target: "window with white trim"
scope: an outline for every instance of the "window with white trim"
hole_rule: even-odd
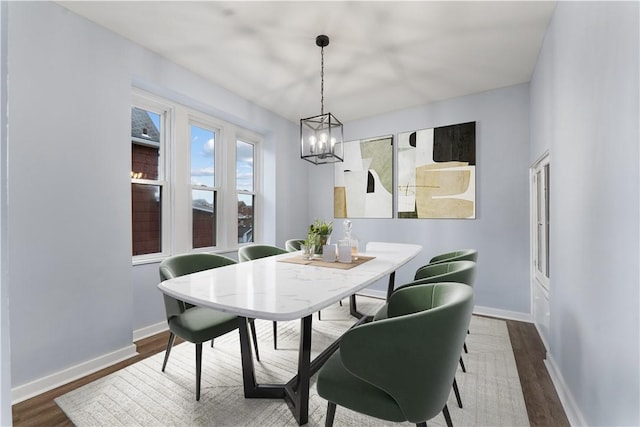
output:
[[[217,192],[215,174],[216,131],[213,127],[202,124],[196,124],[192,122],[190,126],[190,169],[192,213],[192,245],[193,249],[212,247],[217,246],[217,239],[216,218],[217,214],[216,199]]]
[[[260,135],[187,106],[134,89],[131,118],[132,138],[132,160],[131,181],[133,264],[155,261],[169,255],[197,251],[220,251],[233,250],[243,243],[253,242],[259,230],[255,226],[259,223],[255,208],[260,189],[258,157],[261,144]]]
[[[143,258],[153,257],[159,254],[166,254],[169,247],[168,234],[170,221],[169,212],[169,191],[167,179],[167,139],[169,118],[171,111],[168,106],[146,100],[139,99],[131,109],[131,191],[132,213],[132,253],[134,257]]]

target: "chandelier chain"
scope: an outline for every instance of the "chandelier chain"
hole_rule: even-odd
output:
[[[323,94],[324,90],[324,47],[321,47],[321,115],[324,115],[324,96]]]

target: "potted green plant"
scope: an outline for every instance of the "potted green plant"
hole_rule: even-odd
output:
[[[324,245],[329,244],[330,236],[332,232],[333,228],[333,221],[326,222],[325,220],[315,219],[314,223],[311,224],[309,228],[309,235],[313,234],[316,238],[316,254],[322,254],[323,248]]]

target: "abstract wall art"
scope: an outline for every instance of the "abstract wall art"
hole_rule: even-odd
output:
[[[398,176],[397,180],[398,202],[398,218],[475,218],[476,212],[475,187],[476,163],[475,122],[452,125],[403,133],[398,134]]]
[[[335,165],[334,194],[334,218],[393,218],[393,135],[380,137],[344,142],[344,161]]]

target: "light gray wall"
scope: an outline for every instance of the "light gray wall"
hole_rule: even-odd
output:
[[[12,382],[15,386],[130,345],[133,310],[130,264],[129,207],[121,195],[127,191],[129,163],[127,157],[129,131],[123,126],[114,125],[129,120],[125,100],[130,99],[129,80],[121,57],[122,41],[108,34],[96,32],[91,24],[68,16],[60,7],[47,3],[9,3],[9,149],[8,274],[10,287]]]
[[[639,2],[559,2],[553,18],[531,82],[531,162],[549,149],[551,162],[551,246],[550,250],[551,318],[549,360],[556,367],[567,388],[569,412],[573,412],[575,424],[594,425],[640,425],[639,293],[639,140]]]
[[[473,220],[413,219],[353,219],[353,232],[365,241],[395,241],[423,244],[422,254],[397,272],[396,284],[412,281],[416,268],[428,262],[431,256],[456,249],[475,248],[479,250],[478,273],[476,283],[476,305],[528,315],[530,311],[528,209],[529,200],[528,181],[528,133],[528,84],[515,86],[365,119],[345,125],[345,140],[360,139],[409,131],[472,121],[476,121],[476,147],[477,153],[476,184],[477,218]],[[310,193],[317,195],[309,199],[309,214],[328,218],[333,218],[333,167],[319,166],[310,174]],[[342,219],[335,219],[334,236],[342,236]],[[385,289],[386,281],[375,284],[375,289]]]
[[[6,2],[0,2],[0,300],[0,425],[6,426],[11,424],[12,420],[11,401],[11,376],[10,351],[9,302],[9,283],[7,277],[7,198],[8,194],[7,181],[8,168],[7,155],[7,130],[8,123],[7,108],[8,97],[7,90],[7,42],[8,28],[7,24],[8,10]]]
[[[304,193],[306,167],[289,161],[297,150],[297,126],[113,34],[51,2],[9,2],[9,143],[8,278],[10,286],[12,379],[13,388],[132,344],[132,331],[162,321],[165,316],[159,295],[157,265],[131,267],[130,224],[130,112],[132,83],[260,132],[264,137],[264,241],[283,243],[291,231],[306,230],[306,205],[298,202]]]

